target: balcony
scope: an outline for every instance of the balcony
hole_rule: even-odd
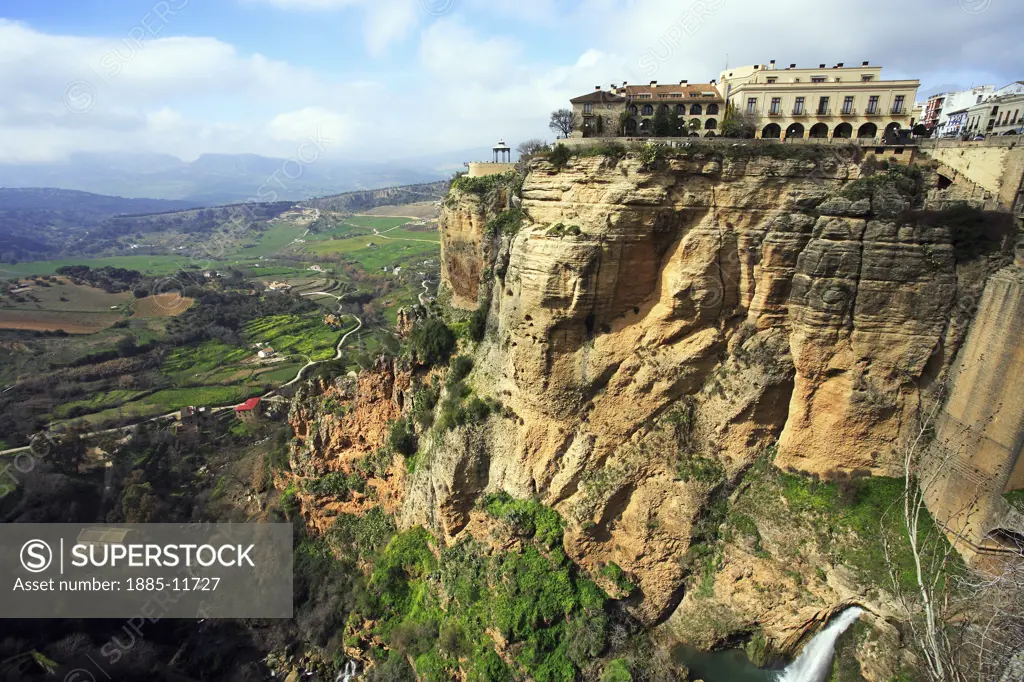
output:
[[[773,109],[775,110],[769,110],[768,115],[769,116],[779,116],[781,115],[781,111],[777,109]]]
[[[900,107],[893,107],[890,111],[891,116],[892,115],[904,115],[905,111],[904,108]]]
[[[843,108],[840,112],[840,116],[856,116],[857,112],[856,108],[849,107],[851,108]]]
[[[872,108],[870,107],[865,110],[865,116],[881,116],[883,112],[877,108]]]
[[[831,116],[831,108],[818,108],[815,115],[819,117],[824,117]]]
[[[797,117],[807,116],[807,111],[804,109],[794,109],[792,112],[792,116]]]

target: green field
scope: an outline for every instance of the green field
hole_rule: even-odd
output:
[[[140,256],[117,256],[97,258],[79,258],[19,263],[14,265],[6,264],[0,265],[0,276],[53,275],[59,267],[70,265],[87,265],[93,269],[108,266],[137,270],[146,273],[155,275],[168,274],[185,267],[189,264],[187,256],[138,255]]]
[[[296,239],[301,237],[306,230],[305,226],[301,227],[292,223],[282,222],[273,222],[266,230],[261,233],[258,243],[249,247],[243,246],[226,255],[250,259],[257,259],[271,255],[284,249]]]
[[[411,258],[427,258],[439,255],[439,244],[416,241],[385,240],[376,235],[358,237],[309,243],[304,245],[306,251],[319,256],[330,255],[341,255],[357,262],[370,272],[380,270],[383,266],[400,265],[404,261]]]

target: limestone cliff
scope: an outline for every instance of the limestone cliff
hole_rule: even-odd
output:
[[[472,527],[476,497],[485,490],[539,498],[571,520],[565,539],[567,553],[590,570],[614,561],[640,586],[630,605],[638,617],[652,623],[668,616],[682,597],[685,570],[681,562],[709,499],[753,462],[768,444],[778,441],[777,466],[828,475],[840,472],[897,473],[894,451],[915,425],[922,393],[947,370],[966,333],[971,307],[996,261],[957,258],[953,230],[939,221],[905,221],[906,197],[879,184],[862,197],[847,192],[862,172],[853,150],[795,153],[784,159],[721,146],[660,160],[598,156],[573,157],[563,168],[535,159],[518,195],[506,187],[452,188],[441,215],[443,284],[454,307],[488,309],[486,339],[476,348],[475,390],[498,399],[506,409],[478,429],[456,429],[430,445],[410,481],[403,523],[424,523],[449,539]],[[855,593],[832,578],[812,590],[818,600],[777,616],[765,626],[781,642]],[[502,212],[520,205],[525,219],[516,233],[492,229]],[[753,609],[745,618],[761,619],[764,609]]]

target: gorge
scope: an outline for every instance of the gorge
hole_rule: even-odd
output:
[[[900,623],[908,615],[901,587],[913,591],[911,555],[898,547],[902,526],[894,505],[902,496],[907,452],[932,425],[928,419],[967,376],[987,376],[989,396],[1020,394],[1013,373],[954,369],[970,332],[974,347],[997,335],[1011,357],[1019,351],[1020,320],[1021,255],[1014,260],[1016,228],[1009,214],[962,202],[958,187],[937,189],[935,162],[880,157],[859,147],[715,144],[702,142],[675,149],[602,147],[570,154],[539,155],[517,173],[456,179],[443,205],[441,314],[459,334],[468,370],[455,378],[395,360],[350,389],[324,388],[353,406],[340,420],[302,403],[291,416],[299,438],[292,469],[351,471],[355,460],[386,444],[386,423],[397,418],[414,422],[426,388],[433,390],[431,421],[415,421],[419,445],[369,481],[406,534],[425,527],[442,548],[472,547],[490,560],[529,549],[553,510],[560,529],[540,552],[562,550],[574,569],[591,578],[634,622],[664,640],[707,649],[741,644],[754,661],[792,654],[831,616],[847,625],[864,609],[853,655],[861,679],[887,681],[916,660]],[[1020,411],[1009,404],[993,466],[1005,477],[971,500],[984,510],[985,524],[970,529],[981,542],[991,527],[1013,523],[1015,514],[1002,497],[1007,481],[1018,481]],[[992,306],[993,287],[1009,288],[996,323],[971,330],[977,311]],[[487,631],[501,659],[521,661],[516,635]],[[325,523],[307,500],[314,525]]]

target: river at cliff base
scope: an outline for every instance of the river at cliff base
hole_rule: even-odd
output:
[[[690,672],[690,679],[698,679],[707,682],[774,682],[782,670],[781,666],[775,670],[760,669],[750,661],[744,651],[736,649],[706,652],[684,645],[678,645],[673,650],[673,660],[686,666]]]

